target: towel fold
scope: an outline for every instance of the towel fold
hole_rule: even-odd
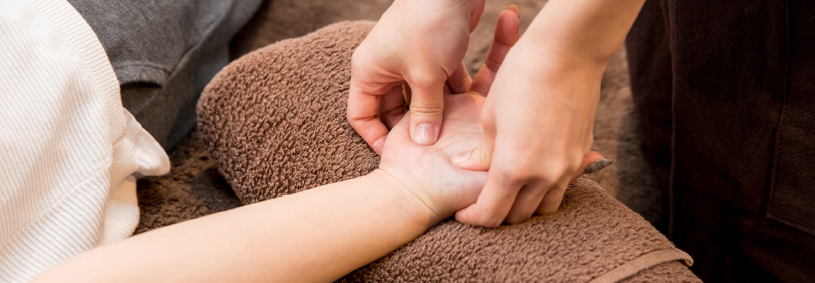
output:
[[[246,55],[223,69],[207,87],[198,105],[199,127],[205,142],[220,171],[245,205],[364,175],[378,167],[379,158],[356,133],[346,120],[345,115],[349,87],[351,55],[373,26],[373,22],[342,22],[324,28],[304,37],[282,41]],[[678,249],[644,219],[611,197],[594,182],[581,177],[570,186],[557,213],[534,218],[524,223],[492,229],[465,225],[451,219],[432,228],[423,236],[384,257],[349,274],[339,281],[492,281],[552,281],[585,282],[700,281],[684,266],[692,264],[691,257]]]

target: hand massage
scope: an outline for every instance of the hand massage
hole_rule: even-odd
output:
[[[786,129],[804,115],[791,105],[776,136],[781,146],[765,177],[773,179],[765,204],[764,188],[741,182],[751,167],[723,172],[729,166],[699,157],[724,155],[726,148],[689,138],[704,116],[683,102],[701,94],[684,88],[694,79],[685,68],[703,68],[708,60],[677,61],[671,56],[688,55],[675,28],[686,23],[664,21],[685,12],[671,1],[527,0],[541,6],[525,19],[526,8],[480,0],[403,0],[354,3],[353,15],[370,8],[376,20],[329,20],[300,36],[259,44],[273,15],[352,4],[246,0],[219,1],[111,2],[99,0],[14,0],[0,3],[0,98],[0,175],[0,282],[599,282],[804,281],[815,278],[815,263],[803,259],[815,254],[814,212],[802,204],[815,198],[804,182],[782,171],[798,162],[785,156],[798,147],[806,152],[810,136]],[[647,218],[615,197],[624,184],[610,191],[588,177],[613,165],[594,142],[598,125],[610,64],[624,44],[628,57],[632,108],[637,110],[643,162],[664,199],[662,215]],[[474,69],[465,62],[478,25],[494,15],[480,64]],[[809,85],[793,76],[784,92],[790,100]],[[786,70],[791,76],[815,63],[804,59]],[[721,105],[729,102],[726,89],[708,89],[706,95],[719,95]],[[658,124],[665,124],[664,97],[668,96],[668,139]],[[209,165],[209,180],[189,167]],[[789,3],[805,11],[815,12],[815,5]],[[747,102],[733,102],[728,111],[738,112]],[[730,199],[731,191],[741,188],[744,198]],[[182,194],[170,185],[180,183],[189,188]],[[663,84],[666,69],[675,89]],[[747,144],[762,150],[760,139]],[[729,75],[745,77],[748,68]],[[760,210],[749,213],[754,198]],[[787,14],[794,24],[807,22]],[[756,17],[748,13],[731,19]]]

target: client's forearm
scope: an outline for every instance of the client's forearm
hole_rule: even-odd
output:
[[[36,282],[257,282],[332,281],[394,250],[421,235],[426,229],[439,221],[425,206],[393,185],[386,174],[376,171],[367,176],[219,213],[155,230],[118,243],[95,249],[61,263],[37,278]]]

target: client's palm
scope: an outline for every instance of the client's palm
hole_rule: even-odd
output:
[[[480,121],[481,106],[486,98],[472,92],[466,94],[445,94],[445,112],[439,139],[433,146],[422,146],[413,142],[408,134],[409,118],[407,113],[391,130],[385,144],[380,165],[382,170],[396,176],[438,216],[444,218],[451,216],[457,211],[475,202],[487,179],[487,172],[463,170],[450,162],[451,157],[463,152],[469,152],[480,143],[483,132]]]

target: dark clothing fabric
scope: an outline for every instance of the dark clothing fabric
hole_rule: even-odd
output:
[[[647,157],[663,187],[670,207],[668,234],[678,247],[688,252],[697,261],[692,269],[701,279],[712,282],[815,282],[815,165],[812,161],[815,156],[815,1],[803,0],[774,1],[770,0],[743,1],[659,0],[647,1],[627,40],[633,94],[644,136]]]
[[[142,125],[166,149],[170,148],[195,126],[195,105],[204,87],[218,71],[229,63],[228,42],[251,17],[260,5],[261,0],[173,0],[151,1],[68,0],[91,26],[105,49],[122,88],[123,106],[131,112]]]

